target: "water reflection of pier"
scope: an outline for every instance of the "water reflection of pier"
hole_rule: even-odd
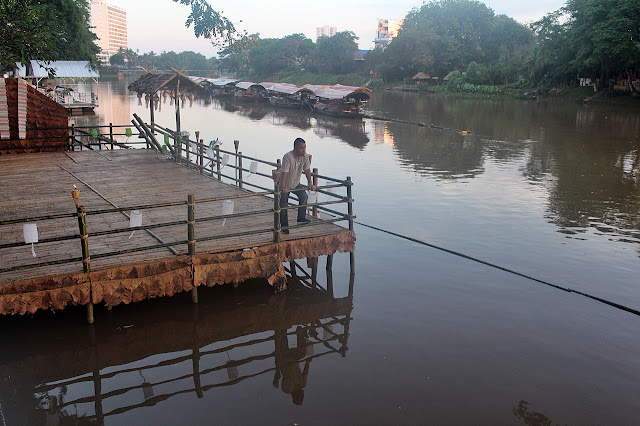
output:
[[[270,120],[273,124],[286,126],[304,130],[314,127],[314,132],[321,137],[332,136],[341,140],[354,147],[361,149],[365,147],[370,140],[366,130],[364,121],[356,119],[349,119],[316,115],[308,110],[276,108],[269,104],[259,103],[241,103],[232,98],[213,98],[215,108],[239,114],[255,121]]]
[[[101,425],[111,416],[154,405],[178,395],[194,394],[201,399],[211,389],[231,386],[258,376],[268,375],[273,378],[273,386],[290,395],[294,404],[301,404],[312,360],[334,354],[346,357],[353,296],[353,273],[350,278],[348,297],[334,298],[331,272],[327,268],[327,285],[323,288],[317,281],[318,259],[309,259],[310,273],[293,262],[296,273],[289,279],[290,289],[286,292],[273,294],[270,286],[259,280],[248,282],[237,288],[226,286],[201,292],[199,305],[171,303],[171,308],[160,299],[132,309],[127,307],[109,312],[89,330],[84,327],[63,327],[48,320],[16,327],[2,327],[12,333],[30,335],[29,339],[10,339],[19,345],[0,359],[0,373],[5,385],[0,395],[6,420],[28,418],[41,424],[45,418],[71,418],[96,421]]]

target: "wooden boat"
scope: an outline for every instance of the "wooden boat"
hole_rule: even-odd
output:
[[[325,115],[346,118],[361,118],[363,114],[361,107],[370,97],[371,90],[365,87],[347,86],[340,85],[326,86],[312,86],[308,85],[303,87],[307,87],[315,93],[317,100],[314,108],[314,112]]]
[[[298,109],[305,108],[311,108],[315,102],[315,95],[311,90],[288,83],[274,83],[265,87],[269,95],[269,100],[272,105],[278,108]],[[266,83],[260,83],[264,85]]]
[[[235,85],[236,89],[235,94],[237,101],[254,102],[268,102],[269,100],[266,90],[261,84],[254,83],[246,81],[241,81]]]

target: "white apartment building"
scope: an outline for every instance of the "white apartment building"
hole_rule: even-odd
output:
[[[398,36],[398,33],[404,24],[404,20],[386,19],[378,19],[377,35],[374,41],[375,46],[382,45],[383,48],[387,46],[391,41],[394,38]]]
[[[330,37],[334,36],[337,32],[337,27],[327,25],[320,27],[316,27],[316,40],[323,36]]]
[[[91,25],[98,38],[95,43],[100,47],[101,51],[97,56],[101,63],[108,64],[110,56],[117,54],[120,48],[128,49],[126,10],[109,4],[104,0],[91,0],[90,9]]]

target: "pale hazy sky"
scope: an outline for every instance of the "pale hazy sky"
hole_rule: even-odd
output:
[[[246,30],[250,34],[258,32],[262,38],[279,38],[295,33],[302,33],[314,41],[316,27],[328,25],[337,27],[338,31],[351,30],[358,36],[361,50],[373,47],[378,18],[393,19],[403,19],[412,8],[421,6],[423,2],[419,0],[338,0],[307,1],[301,0],[208,0],[213,8],[221,12],[235,24],[238,29]],[[192,28],[185,28],[184,23],[190,11],[189,7],[181,5],[170,0],[107,0],[111,4],[127,10],[129,47],[140,52],[184,51],[189,50],[201,53],[208,57],[214,56],[217,51],[207,40],[195,38]],[[505,14],[523,23],[531,22],[563,6],[565,0],[486,0],[485,4],[497,14]]]

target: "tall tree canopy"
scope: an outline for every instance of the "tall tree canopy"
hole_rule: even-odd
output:
[[[54,60],[88,60],[96,64],[96,55],[100,49],[95,45],[96,36],[90,29],[88,0],[0,0],[0,67],[2,71],[13,68],[15,62],[25,63],[31,59]],[[172,0],[192,8],[184,26],[193,27],[195,37],[203,37],[222,45],[232,43],[240,35],[232,22],[210,6],[206,0]]]
[[[473,0],[439,0],[424,4],[421,8],[410,11],[406,17],[403,28],[398,37],[392,41],[386,50],[383,71],[394,79],[412,75],[419,71],[424,71],[442,77],[454,69],[465,70],[470,63],[488,64],[497,63],[502,56],[505,67],[504,72],[512,72],[513,64],[509,63],[511,59],[523,62],[522,56],[528,51],[533,39],[532,31],[505,15],[496,16],[493,11],[481,2]]]
[[[358,50],[357,38],[352,31],[343,31],[337,33],[333,36],[329,37],[324,36],[319,38],[316,43],[316,51],[312,63],[312,67],[313,71],[321,73],[346,74],[354,71],[356,66],[354,59],[354,55]]]
[[[600,87],[605,86],[609,78],[613,78],[623,72],[628,76],[640,66],[640,3],[636,0],[568,0],[563,8],[547,15],[532,25],[538,36],[539,44],[536,54],[536,71],[538,79],[549,78],[556,81],[563,81],[574,79],[578,74],[598,81]]]
[[[193,25],[194,33],[196,37],[203,37],[211,40],[213,44],[223,46],[233,43],[239,34],[233,23],[219,12],[213,9],[206,0],[172,0],[175,2],[191,7],[191,12],[186,21],[184,26],[189,27]]]
[[[89,29],[88,1],[84,0],[3,0],[0,3],[0,34],[2,41],[0,48],[0,63],[3,70],[12,68],[15,62],[25,63],[29,60],[33,59],[56,60],[60,59],[77,60],[88,60],[95,63],[95,55],[99,50],[93,41],[97,38]]]

